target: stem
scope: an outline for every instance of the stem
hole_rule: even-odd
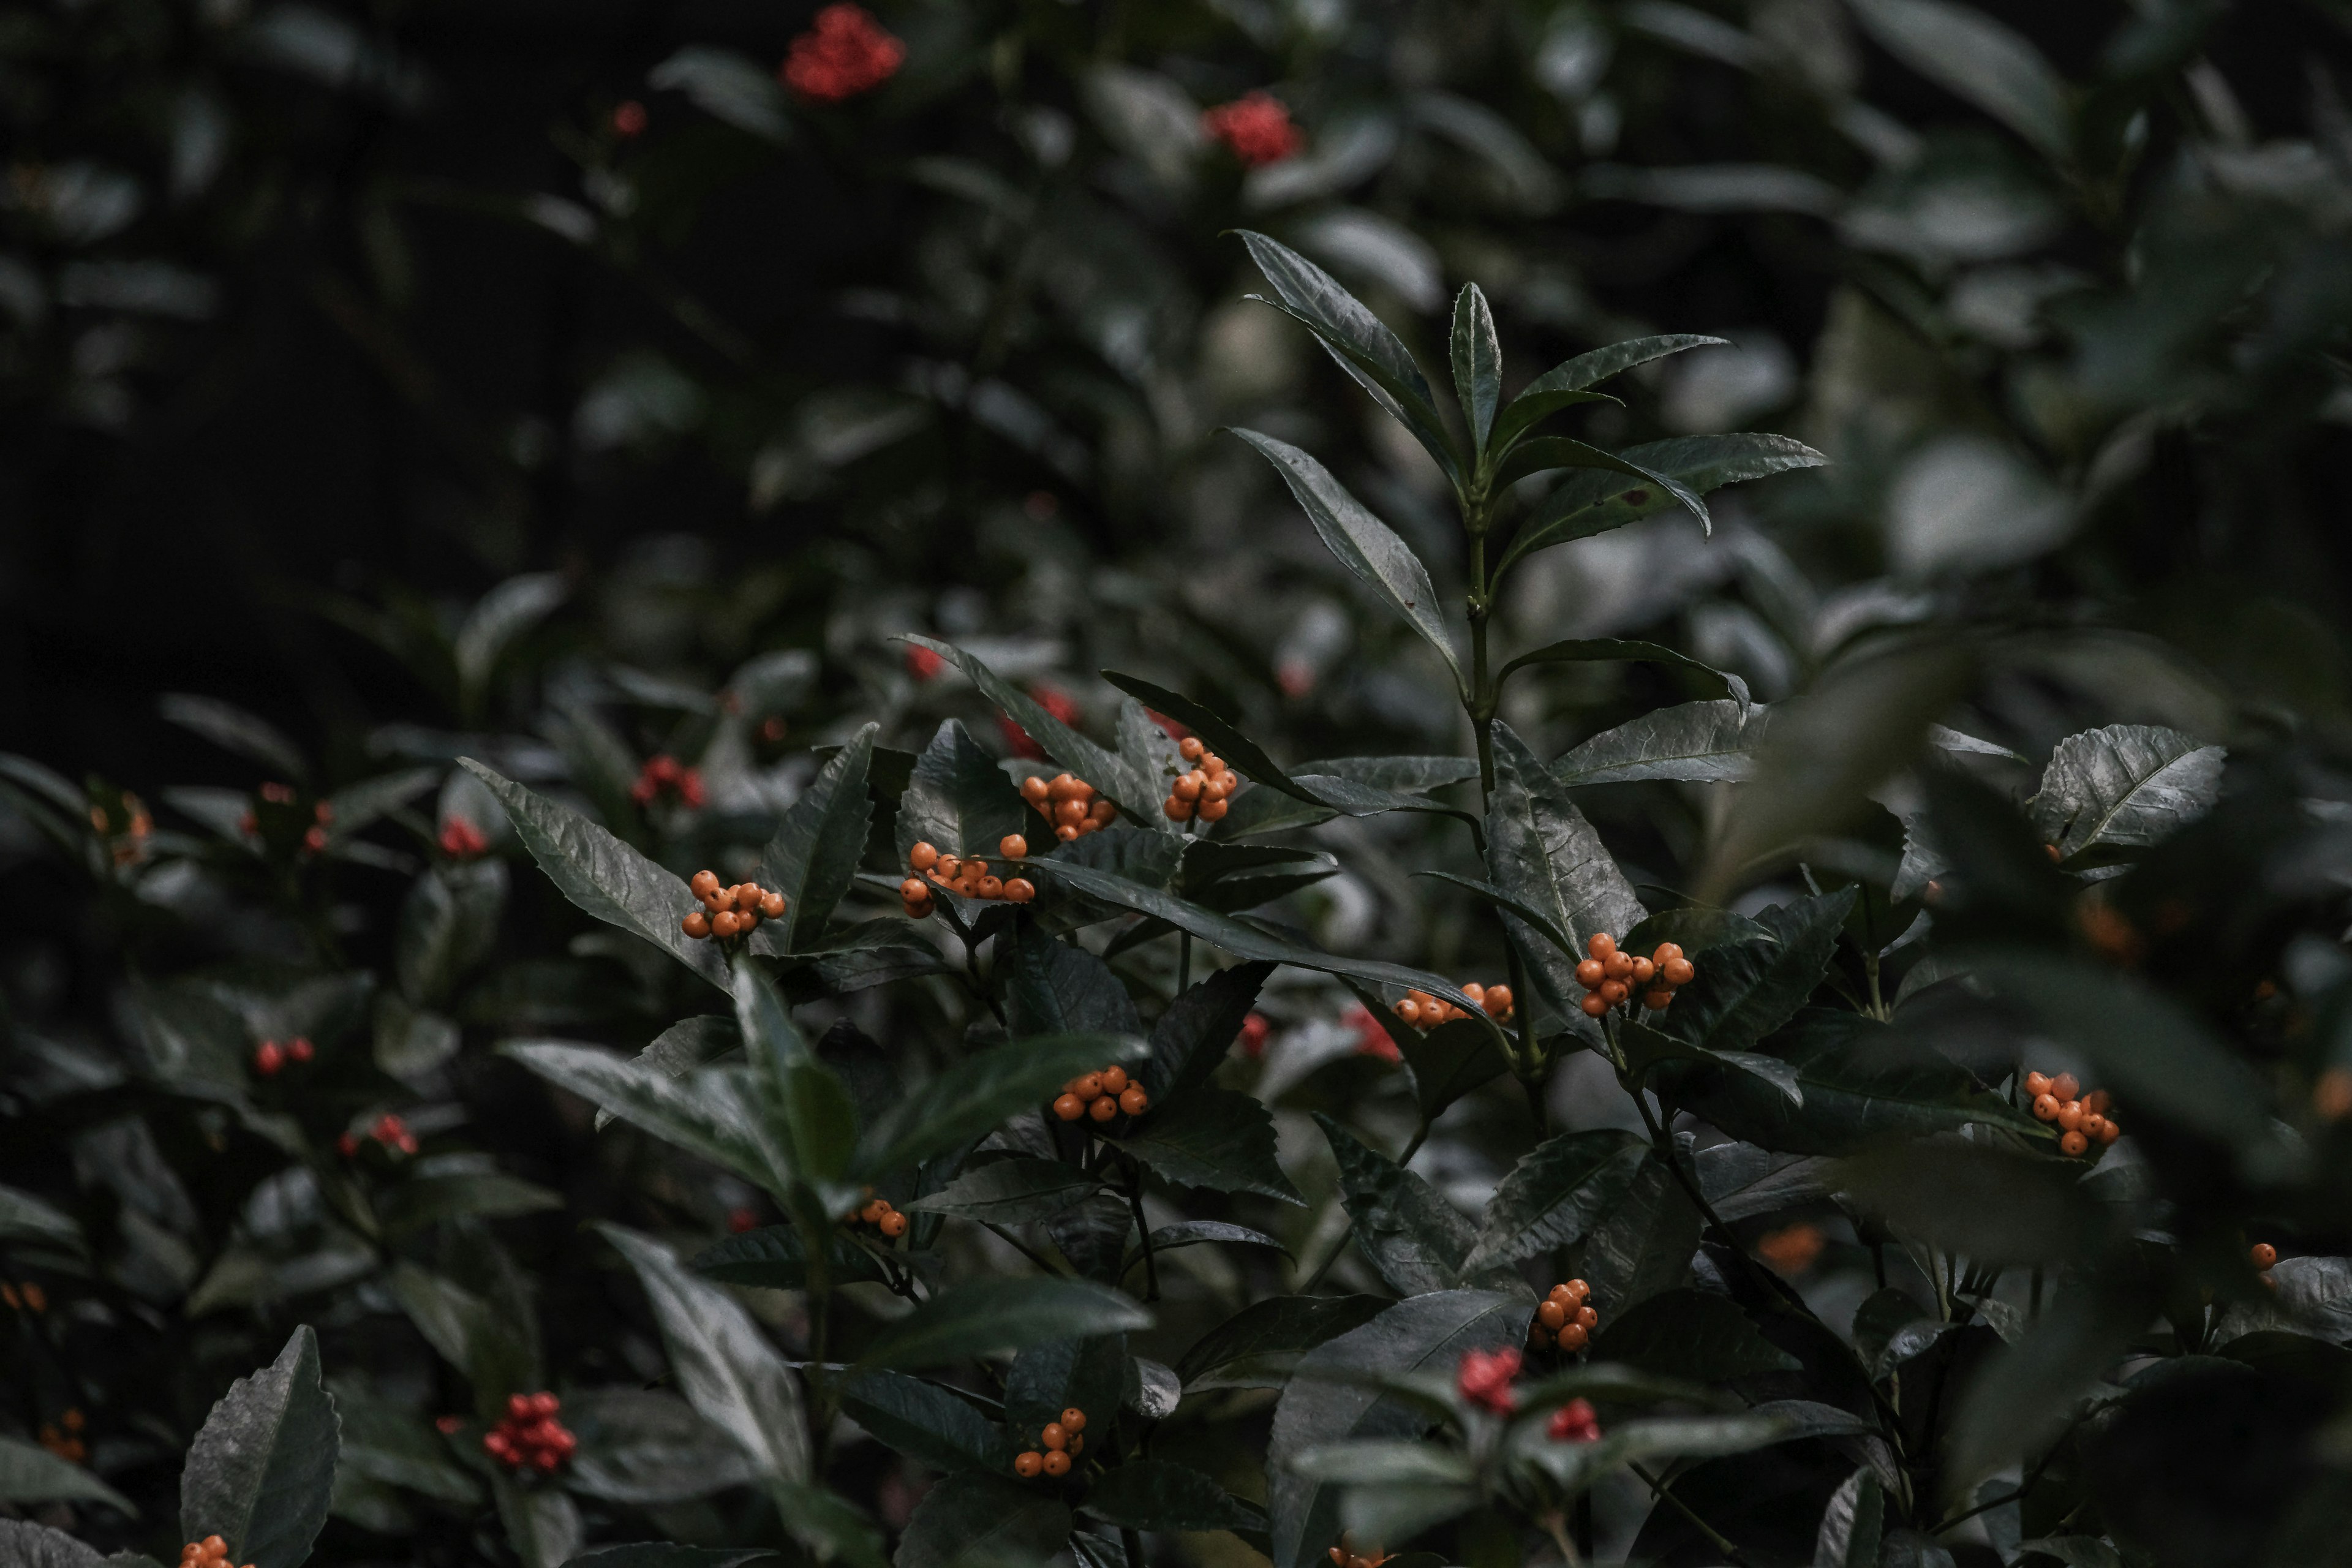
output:
[[[1177,987],[1177,993],[1180,996],[1189,986],[1189,975],[1192,960],[1192,934],[1185,931],[1180,931],[1180,952]]]
[[[1043,1257],[1010,1231],[990,1221],[981,1220],[979,1223],[1019,1251],[1025,1258],[1049,1276],[1063,1277],[1063,1271]]]
[[[1120,1533],[1122,1546],[1128,1568],[1143,1568],[1144,1559],[1139,1533],[1132,1528],[1121,1527]]]
[[[1424,1142],[1430,1130],[1430,1123],[1423,1120],[1408,1143],[1397,1158],[1396,1163],[1400,1167],[1407,1165]]]
[[[1782,1279],[1753,1258],[1740,1244],[1681,1164],[1670,1136],[1651,1110],[1643,1095],[1637,1090],[1633,1097],[1660,1156],[1720,1244],[1739,1259],[1769,1293],[1777,1294],[1806,1316],[1813,1315],[1799,1293]]]
[[[1746,1568],[1747,1561],[1737,1547],[1673,1493],[1665,1484],[1654,1478],[1639,1464],[1629,1464],[1628,1468],[1650,1488],[1655,1498],[1670,1504],[1706,1536],[1709,1542],[1731,1563]]]
[[[1866,946],[1864,952],[1864,966],[1868,983],[1872,1016],[1881,1021],[1885,1021],[1889,1014],[1883,1000],[1880,980],[1880,956]]]
[[[1147,1274],[1146,1302],[1156,1302],[1160,1298],[1155,1256],[1152,1248],[1150,1227],[1142,1204],[1142,1173],[1140,1165],[1130,1162],[1129,1194],[1130,1209],[1137,1227]]]

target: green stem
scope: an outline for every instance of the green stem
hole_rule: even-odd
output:
[[[1185,931],[1180,931],[1179,969],[1176,991],[1179,996],[1189,988],[1189,976],[1192,961],[1192,934]]]
[[[1128,1194],[1131,1212],[1138,1232],[1147,1275],[1146,1302],[1156,1302],[1160,1297],[1150,1228],[1142,1203],[1142,1172],[1139,1164],[1130,1162]]]
[[[1120,1535],[1127,1568],[1144,1568],[1144,1558],[1139,1533],[1132,1528],[1121,1527]]]
[[[1667,1485],[1653,1476],[1639,1464],[1630,1464],[1628,1468],[1649,1487],[1655,1498],[1671,1505],[1696,1528],[1729,1563],[1746,1568],[1747,1561],[1737,1547],[1673,1493]]]
[[[1025,1258],[1049,1276],[1063,1277],[1063,1271],[1006,1229],[990,1221],[981,1220],[979,1223],[1019,1251]]]

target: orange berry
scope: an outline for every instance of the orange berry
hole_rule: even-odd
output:
[[[872,1224],[877,1223],[884,1215],[890,1212],[891,1206],[887,1201],[877,1198],[870,1201],[858,1211],[858,1217],[866,1223]]]
[[[904,1236],[908,1231],[909,1223],[907,1215],[894,1211],[885,1215],[879,1223],[879,1228],[885,1237],[895,1239]]]
[[[1580,1323],[1571,1322],[1559,1331],[1558,1342],[1561,1350],[1573,1352],[1582,1351],[1590,1342],[1590,1330]]]
[[[2050,1091],[2061,1103],[2077,1099],[2080,1094],[2080,1082],[2072,1073],[2062,1073],[2053,1078]]]
[[[1653,963],[1661,968],[1670,962],[1685,957],[1684,950],[1678,944],[1669,942],[1659,944],[1652,955]]]
[[[206,1535],[202,1543],[203,1549],[207,1556],[217,1558],[226,1558],[227,1551],[225,1539],[217,1533]]]
[[[975,883],[990,875],[989,864],[983,859],[970,858],[962,861],[959,868],[958,877],[959,880]]]
[[[1181,822],[1190,820],[1194,816],[1195,808],[1193,805],[1179,796],[1171,794],[1163,804],[1163,813],[1170,820]]]
[[[1589,1300],[1591,1292],[1589,1283],[1581,1278],[1568,1280],[1565,1287],[1576,1302],[1580,1304]]]
[[[908,918],[919,920],[926,918],[934,910],[934,901],[928,896],[920,900],[904,900],[904,911]]]
[[[1103,1092],[1114,1095],[1121,1094],[1129,1086],[1129,1075],[1124,1068],[1114,1066],[1100,1070],[1099,1077]]]
[[[1651,959],[1636,957],[1631,961],[1631,982],[1636,988],[1648,985],[1655,973],[1655,965]]]
[[[1604,971],[1609,979],[1622,981],[1629,979],[1633,974],[1633,959],[1623,952],[1613,952],[1603,959]]]
[[[1625,1001],[1629,994],[1626,984],[1621,981],[1612,979],[1604,982],[1595,994],[1602,999],[1605,1005],[1613,1006]]]
[[[1656,989],[1644,993],[1643,1000],[1644,1006],[1653,1011],[1663,1011],[1672,1003],[1674,994],[1671,990]]]
[[[695,873],[689,881],[689,889],[698,899],[707,899],[716,891],[719,886],[717,876],[707,868]]]
[[[2060,1105],[2055,1121],[2063,1131],[2072,1131],[2079,1129],[2084,1114],[2080,1100],[2067,1100]]]
[[[927,841],[915,844],[908,852],[908,861],[911,868],[918,871],[929,870],[936,865],[940,857],[938,849]]]
[[[1084,1436],[1073,1434],[1070,1438],[1070,1445],[1067,1452],[1075,1457],[1082,1453],[1085,1446]]]
[[[784,914],[787,907],[787,900],[784,895],[779,892],[768,892],[761,897],[758,910],[763,919],[779,919]]]
[[[1058,1451],[1049,1451],[1043,1456],[1043,1465],[1045,1472],[1048,1477],[1058,1478],[1067,1474],[1071,1467],[1071,1460],[1068,1453]]]
[[[2053,1093],[2044,1092],[2034,1100],[2032,1108],[2032,1113],[2037,1119],[2045,1121],[2054,1121],[2060,1114],[2060,1103]]]
[[[2114,1143],[2121,1134],[2119,1125],[2110,1117],[2101,1117],[2100,1125],[2095,1136],[2103,1145]]]
[[[2088,1141],[2101,1142],[2103,1130],[2107,1124],[2105,1118],[2085,1112],[2075,1130],[2081,1131]]]
[[[1508,1016],[1513,1010],[1514,998],[1510,986],[1499,984],[1487,989],[1483,1003],[1484,1009],[1490,1016],[1499,1018]]]
[[[1554,1285],[1547,1294],[1546,1300],[1564,1301],[1573,1304],[1575,1299],[1570,1283],[1564,1282]]]
[[[1222,759],[1213,754],[1204,752],[1198,761],[1198,766],[1204,774],[1213,776],[1226,772],[1226,765]]]
[[[1108,826],[1118,817],[1118,808],[1116,804],[1107,798],[1094,799],[1088,808],[1088,820],[1097,828]]]
[[[1228,801],[1221,798],[1204,801],[1198,809],[1198,815],[1202,820],[1213,823],[1223,819],[1230,809]]]
[[[1568,1308],[1563,1302],[1554,1300],[1547,1300],[1538,1307],[1537,1318],[1543,1327],[1556,1331],[1565,1324],[1568,1319]]]
[[[1100,1072],[1093,1072],[1082,1076],[1072,1083],[1072,1090],[1083,1100],[1091,1100],[1102,1095],[1105,1091]]]
[[[938,881],[951,882],[958,879],[961,871],[961,862],[957,857],[943,855],[937,861],[931,870],[932,875]]]
[[[1004,883],[1000,878],[991,875],[980,879],[975,889],[978,897],[984,900],[994,900],[1003,897]]]
[[[1200,774],[1196,772],[1179,776],[1172,783],[1171,792],[1171,797],[1189,803],[1197,802],[1202,795],[1203,782]]]
[[[1461,994],[1473,1002],[1483,1005],[1485,988],[1481,984],[1475,982],[1465,983],[1459,987]]]
[[[1018,903],[1024,903],[1034,900],[1036,890],[1033,883],[1022,877],[1006,879],[1003,885],[1003,895],[1007,900]]]
[[[1094,1100],[1087,1104],[1087,1114],[1097,1122],[1106,1122],[1118,1114],[1119,1105],[1117,1097],[1104,1096]]]
[[[2034,1099],[2050,1092],[2053,1081],[2047,1075],[2038,1072],[2028,1072],[2022,1082],[2022,1089],[2028,1099]]]
[[[1057,1422],[1049,1422],[1043,1427],[1040,1436],[1042,1447],[1048,1450],[1061,1450],[1066,1447],[1067,1435],[1064,1427]]]
[[[1601,960],[1589,958],[1578,963],[1575,972],[1575,979],[1589,991],[1597,988],[1606,978],[1606,967]]]
[[[2088,1147],[2088,1140],[2081,1131],[2069,1131],[2063,1134],[2059,1142],[2061,1150],[2067,1155],[2078,1156],[2085,1152]]]
[[[1087,808],[1084,803],[1075,799],[1064,798],[1055,803],[1053,809],[1053,819],[1057,826],[1076,826],[1087,821]]]
[[[929,894],[929,885],[919,879],[911,877],[902,880],[899,889],[902,899],[909,901],[928,898]]]
[[[1409,995],[1396,1003],[1393,1011],[1400,1020],[1410,1026],[1416,1026],[1420,1023],[1421,1012],[1420,1005]]]
[[[1227,799],[1233,789],[1233,774],[1220,774],[1203,784],[1202,798],[1203,805],[1218,804]]]
[[[1024,779],[1019,786],[1019,792],[1024,799],[1034,805],[1042,804],[1050,797],[1050,784],[1043,776],[1034,774]]]
[[[1587,1016],[1597,1018],[1607,1012],[1609,1005],[1598,990],[1587,993],[1580,1004],[1580,1008]]]
[[[2089,1092],[2082,1097],[2082,1102],[2086,1114],[2103,1115],[2112,1103],[2112,1098],[2107,1091],[2102,1089]]]
[[[1075,1121],[1085,1114],[1086,1103],[1074,1094],[1066,1092],[1054,1101],[1053,1110],[1059,1119],[1067,1121]]]
[[[1695,967],[1687,959],[1675,958],[1659,966],[1659,973],[1669,986],[1679,987],[1689,983],[1695,976]]]
[[[2324,1071],[2315,1082],[2313,1094],[2313,1102],[2315,1112],[2325,1121],[2336,1121],[2352,1114],[2352,1069],[2336,1066]]]
[[[2256,1269],[2269,1269],[2279,1260],[2276,1247],[2267,1243],[2257,1243],[2251,1247],[2249,1253],[2250,1261]]]
[[[1179,742],[1178,748],[1182,758],[1189,762],[1195,762],[1202,756],[1206,750],[1205,744],[1196,736],[1187,736]]]
[[[1082,786],[1073,775],[1066,772],[1055,776],[1048,784],[1046,793],[1048,798],[1057,803],[1074,798]]]
[[[1016,1474],[1024,1479],[1035,1478],[1043,1468],[1043,1456],[1034,1450],[1023,1452],[1016,1456],[1013,1462]]]
[[[1604,961],[1616,951],[1616,944],[1613,937],[1603,931],[1591,936],[1587,945],[1590,957]]]
[[[1067,1432],[1074,1434],[1083,1433],[1088,1422],[1083,1411],[1076,1407],[1069,1407],[1061,1412],[1060,1423]]]
[[[709,938],[711,930],[709,917],[701,911],[693,911],[685,916],[680,923],[683,932],[690,938],[699,940]]]
[[[723,939],[730,939],[737,935],[741,927],[740,918],[731,910],[722,910],[709,917],[710,929],[715,935]]]
[[[1148,1107],[1150,1102],[1148,1094],[1141,1087],[1132,1085],[1118,1096],[1118,1102],[1121,1110],[1131,1116],[1141,1114]]]
[[[1579,1306],[1575,1314],[1575,1324],[1590,1331],[1597,1328],[1599,1318],[1598,1310],[1587,1302]]]
[[[1056,838],[1066,843],[1074,841],[1080,834],[1077,827],[1065,824],[1057,826],[1055,829]]]
[[[1028,847],[1025,837],[1020,834],[1010,834],[1002,837],[998,846],[1001,856],[1008,859],[1017,860],[1027,857]]]

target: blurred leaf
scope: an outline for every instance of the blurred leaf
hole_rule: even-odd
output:
[[[1646,1156],[1648,1147],[1639,1136],[1619,1128],[1556,1134],[1522,1157],[1500,1183],[1482,1216],[1476,1245],[1464,1264],[1465,1268],[1516,1262],[1532,1255],[1580,1241],[1594,1220],[1622,1199]]]
[[[895,837],[901,863],[917,842],[929,842],[942,854],[997,859],[1003,837],[1033,831],[1029,810],[997,762],[981,748],[958,720],[944,720],[920,756],[898,804]]]
[[[1729,1297],[1696,1289],[1675,1289],[1655,1294],[1635,1303],[1600,1329],[1594,1353],[1609,1360],[1626,1362],[1643,1369],[1704,1384],[1723,1383],[1769,1373],[1799,1371],[1799,1362],[1767,1341]]]
[[[1099,1189],[1101,1184],[1092,1174],[1058,1161],[1023,1156],[969,1168],[946,1187],[901,1205],[905,1212],[958,1215],[997,1225],[1020,1225],[1045,1218]]]
[[[647,85],[656,90],[680,90],[698,107],[720,121],[768,141],[782,143],[792,140],[789,100],[772,72],[736,50],[703,46],[688,46],[675,52],[648,73]]]
[[[1267,1522],[1258,1510],[1231,1496],[1214,1479],[1191,1468],[1164,1460],[1137,1458],[1119,1466],[1089,1488],[1083,1507],[1086,1513],[1123,1528],[1162,1532],[1223,1530],[1262,1531]]]
[[[2044,58],[2025,38],[1979,9],[1941,0],[1852,0],[1855,13],[1876,42],[1915,70],[2002,122],[2055,162],[2071,160],[2072,138],[2064,83]]]
[[[1841,1484],[1822,1515],[1814,1552],[1813,1568],[1881,1568],[1880,1544],[1885,1522],[1885,1494],[1876,1473],[1866,1467],[1858,1468]]]
[[[943,1388],[898,1373],[868,1370],[846,1383],[841,1393],[842,1412],[885,1445],[931,1468],[951,1474],[969,1469],[1009,1472],[1013,1450],[1001,1431],[969,1403]]]
[[[2037,1555],[2050,1557],[2070,1568],[2126,1568],[2125,1561],[2116,1549],[2100,1538],[2082,1535],[2037,1537],[2021,1542],[2015,1550],[2014,1560],[2021,1563]]]
[[[534,1346],[503,1314],[498,1305],[446,1277],[404,1261],[395,1265],[385,1281],[390,1292],[419,1333],[445,1361],[463,1373],[471,1386],[476,1410],[484,1419],[496,1420],[510,1394],[534,1392],[541,1384]]]
[[[1146,1054],[1145,1042],[1131,1036],[1085,1034],[1037,1037],[976,1054],[908,1093],[865,1131],[855,1168],[874,1175],[887,1173],[985,1135],[1009,1116],[1051,1100],[1066,1080],[1109,1065],[1135,1066]]]
[[[751,1482],[755,1472],[740,1448],[677,1394],[653,1389],[611,1388],[574,1392],[564,1398],[562,1419],[580,1444],[561,1477],[569,1489],[606,1501],[642,1506],[684,1501]]]
[[[635,1060],[656,1067],[673,1078],[684,1078],[694,1068],[740,1048],[743,1041],[734,1020],[730,1016],[715,1014],[688,1016],[667,1027],[641,1051]],[[613,1119],[612,1112],[600,1109],[596,1114],[595,1128],[601,1131]]]
[[[2157,843],[2204,814],[2218,797],[2226,753],[2218,746],[2201,746],[2181,732],[2159,727],[2115,725],[2068,737],[2057,744],[2029,811],[2034,829],[2067,860],[2105,846],[2143,846]]]
[[[2095,1242],[2101,1217],[2079,1184],[2080,1162],[2027,1156],[1950,1140],[1890,1145],[1841,1163],[1835,1177],[1841,1192],[1857,1211],[1879,1219],[1901,1234],[1991,1262],[2057,1264],[2080,1256]],[[2011,1111],[2012,1125],[2026,1119]]]
[[[1276,1296],[1253,1303],[1201,1337],[1179,1362],[1176,1371],[1187,1392],[1230,1387],[1278,1387],[1286,1383],[1298,1358],[1308,1351],[1371,1320],[1391,1304],[1377,1296]]]
[[[0,1186],[0,1240],[47,1242],[79,1252],[84,1245],[79,1225],[74,1219],[33,1194],[13,1187]]]
[[[866,792],[866,774],[878,726],[868,723],[828,761],[786,811],[761,855],[761,884],[785,895],[789,906],[782,924],[782,952],[799,952],[817,944],[834,908],[852,884],[866,839],[872,806]],[[761,931],[775,929],[763,921]]]
[[[1057,1339],[1116,1333],[1150,1328],[1153,1314],[1121,1293],[1086,1281],[1046,1278],[992,1278],[973,1280],[943,1290],[919,1305],[912,1312],[889,1323],[869,1342],[858,1363],[864,1367],[919,1368],[1013,1351]]]
[[[1257,961],[1218,971],[1179,994],[1157,1021],[1150,1033],[1151,1058],[1142,1069],[1141,1081],[1155,1102],[1185,1089],[1205,1083],[1226,1058],[1275,965]]]
[[[266,721],[236,705],[214,698],[177,693],[165,695],[158,701],[161,717],[209,741],[224,750],[259,763],[278,779],[306,784],[310,773],[299,745]],[[72,809],[79,816],[82,803],[77,802]]]
[[[482,595],[467,614],[453,640],[451,652],[459,684],[461,707],[468,713],[478,711],[497,661],[508,647],[562,605],[569,591],[560,573],[521,574],[505,580]]]
[[[216,1533],[227,1542],[230,1561],[245,1561],[258,1568],[300,1568],[329,1515],[340,1440],[340,1426],[333,1400],[321,1384],[318,1343],[311,1328],[299,1327],[273,1364],[237,1380],[213,1407],[189,1450],[182,1477],[180,1527],[184,1539],[196,1542]]]
[[[1257,432],[1237,428],[1234,433],[1276,465],[1327,547],[1349,571],[1385,598],[1443,658],[1459,689],[1465,686],[1460,659],[1439,598],[1424,565],[1407,542],[1356,500],[1321,463],[1300,448]]]
[[[1315,1115],[1338,1163],[1341,1195],[1352,1221],[1354,1239],[1386,1283],[1404,1297],[1453,1289],[1461,1280],[1464,1264],[1478,1240],[1471,1222],[1419,1176],[1367,1147],[1336,1121],[1319,1112]]]
[[[2061,1291],[2021,1343],[2000,1347],[1962,1389],[1945,1448],[1948,1458],[1938,1486],[1947,1505],[1966,1497],[1978,1482],[2029,1455],[2038,1454],[2057,1437],[2075,1406],[2099,1384],[2107,1367],[2146,1327],[2147,1306],[2115,1288],[2116,1281],[2094,1278],[2081,1289]]]
[[[562,1489],[531,1486],[500,1470],[493,1474],[491,1483],[499,1520],[523,1568],[560,1568],[575,1556],[583,1543],[584,1529],[575,1502]]]
[[[685,882],[596,824],[503,776],[470,758],[459,758],[461,764],[483,783],[504,808],[527,848],[566,898],[593,917],[639,936],[665,951],[714,985],[726,990],[729,977],[719,943],[686,937],[680,923],[684,914],[700,906]]]
[[[1655,662],[1688,673],[1748,710],[1749,700],[1746,681],[1657,643],[1613,638],[1587,638],[1556,642],[1518,656],[1505,665],[1495,679],[1498,688],[1519,668],[1544,664],[1625,661]]]
[[[53,1453],[38,1444],[0,1434],[0,1500],[13,1504],[48,1502],[96,1502],[136,1519],[140,1513],[132,1502],[89,1470]]]
[[[1109,1141],[1147,1165],[1164,1179],[1183,1185],[1223,1192],[1254,1193],[1298,1205],[1306,1204],[1279,1165],[1272,1114],[1250,1094],[1203,1084],[1180,1092],[1164,1102],[1155,1100],[1141,1116],[1131,1119],[1128,1131]]]
[[[968,1471],[948,1476],[930,1489],[916,1507],[892,1560],[896,1568],[952,1568],[953,1564],[1045,1561],[1065,1549],[1073,1523],[1068,1508],[1047,1492],[1000,1477]]]
[[[488,859],[436,864],[414,882],[402,906],[394,963],[401,988],[410,1001],[428,1007],[442,1005],[461,978],[488,956],[495,942],[509,892],[508,868],[503,861]]]
[[[1588,739],[1552,763],[1552,773],[1561,784],[1570,786],[1644,781],[1734,782],[1750,778],[1769,716],[1762,706],[1744,706],[1735,700],[1713,700],[1660,709]]]
[[[856,1110],[837,1075],[810,1050],[772,984],[751,957],[741,956],[732,965],[738,1026],[750,1063],[750,1076],[762,1114],[752,1123],[771,1167],[804,1182],[829,1199],[856,1145],[858,1131]]]
[[[688,1266],[698,1273],[722,1283],[784,1289],[803,1289],[808,1277],[806,1250],[796,1228],[789,1224],[751,1229],[709,1247],[690,1259]],[[829,1237],[827,1254],[830,1276],[836,1284],[860,1280],[881,1282],[887,1278],[874,1257],[837,1229]]]
[[[429,1173],[420,1171],[382,1194],[379,1210],[387,1233],[397,1235],[446,1220],[467,1217],[504,1217],[563,1208],[563,1197],[548,1188],[497,1170],[486,1158]]]
[[[688,1546],[664,1542],[647,1542],[602,1547],[570,1558],[562,1568],[734,1568],[772,1553],[767,1548],[718,1548]]]
[[[810,1464],[800,1382],[744,1308],[726,1291],[685,1271],[669,1249],[653,1238],[605,1223],[596,1228],[634,1268],[653,1309],[678,1389],[702,1417],[731,1439],[762,1478],[796,1481],[806,1477]]]
[[[755,1112],[748,1069],[740,1066],[702,1067],[677,1079],[642,1058],[625,1058],[596,1047],[551,1041],[521,1041],[504,1044],[499,1050],[558,1087],[578,1095],[623,1120],[723,1167],[763,1188],[778,1188],[789,1183],[790,1173],[774,1170],[755,1128]]]
[[[1491,311],[1482,289],[1474,282],[1464,285],[1454,305],[1450,350],[1454,381],[1474,453],[1485,453],[1500,398],[1502,353]]]

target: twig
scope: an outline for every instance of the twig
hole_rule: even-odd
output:
[[[1064,1271],[1046,1259],[1014,1235],[992,1222],[982,1219],[979,1223],[1019,1251],[1027,1258],[1048,1275],[1061,1277]]]
[[[1129,1205],[1138,1231],[1147,1275],[1146,1302],[1156,1302],[1160,1298],[1159,1283],[1149,1224],[1142,1203],[1142,1172],[1139,1164],[1130,1161],[1129,1192]]]
[[[1746,1568],[1747,1561],[1737,1547],[1673,1493],[1666,1485],[1652,1476],[1640,1464],[1629,1464],[1629,1468],[1652,1489],[1654,1497],[1670,1504],[1704,1534],[1712,1545],[1731,1563]]]

